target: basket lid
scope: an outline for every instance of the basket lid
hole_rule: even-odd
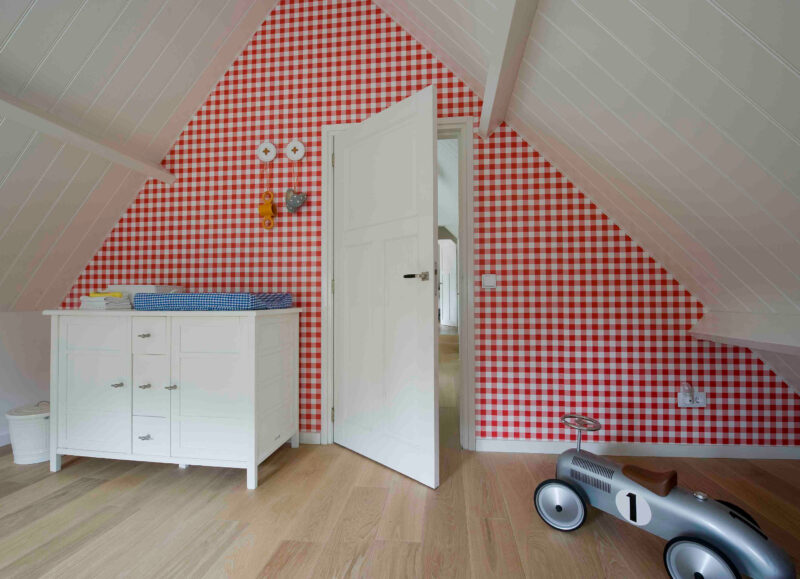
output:
[[[49,401],[42,401],[37,403],[20,407],[12,410],[7,413],[6,416],[13,417],[31,416],[45,414],[49,414],[50,410],[50,405]]]

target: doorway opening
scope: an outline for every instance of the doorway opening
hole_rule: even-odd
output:
[[[459,334],[459,302],[460,288],[458,271],[459,235],[459,141],[457,137],[439,137],[437,142],[438,238],[439,279],[438,296],[439,363],[438,368],[439,398],[439,424],[440,448],[456,448],[460,447],[459,421],[460,375]]]
[[[438,120],[436,153],[439,157],[439,140],[457,144],[455,163],[457,167],[456,186],[456,231],[451,232],[457,241],[455,255],[455,274],[456,300],[451,301],[458,311],[445,321],[456,325],[442,328],[436,319],[436,333],[449,332],[442,342],[451,343],[441,358],[458,381],[445,396],[436,396],[448,405],[439,422],[440,446],[475,450],[474,347],[474,266],[472,257],[473,233],[472,146],[474,119],[470,117],[452,117]],[[306,442],[333,443],[334,394],[333,363],[334,343],[333,272],[334,268],[333,239],[334,170],[333,165],[334,139],[353,125],[333,125],[322,128],[322,158],[332,160],[322,164],[322,338],[321,342],[322,358],[321,424],[318,437],[303,437]],[[447,379],[437,371],[437,393]],[[436,249],[436,262],[441,264],[441,257]],[[453,395],[456,400],[453,407]]]

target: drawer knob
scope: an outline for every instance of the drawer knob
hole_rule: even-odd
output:
[[[145,389],[149,389],[153,386],[149,383],[145,384],[139,385],[139,388],[144,390]]]
[[[125,385],[124,384],[123,382],[117,382],[119,383],[114,383],[110,385],[113,388],[121,388]]]
[[[176,390],[178,388],[177,385],[169,385],[171,386],[166,386],[165,389],[170,390]]]
[[[151,334],[149,333],[141,333],[143,334],[138,334],[138,337],[141,338],[150,338],[151,336]]]
[[[143,441],[151,440],[152,438],[150,434],[147,434],[143,436],[139,436],[138,438]]]

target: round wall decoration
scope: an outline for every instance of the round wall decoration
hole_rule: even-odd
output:
[[[275,145],[268,141],[266,141],[260,145],[257,150],[257,155],[260,160],[264,162],[270,162],[276,157],[277,153],[277,149]]]
[[[287,144],[285,149],[285,153],[288,158],[293,161],[299,161],[304,157],[305,153],[305,145],[301,141],[297,140],[293,140]]]

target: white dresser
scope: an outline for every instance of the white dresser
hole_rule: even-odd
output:
[[[299,308],[278,310],[223,312],[167,312],[52,310],[43,312],[51,317],[51,471],[61,469],[61,455],[70,455],[195,465],[247,468],[247,488],[257,488],[257,465],[289,440],[294,448],[299,444]]]

